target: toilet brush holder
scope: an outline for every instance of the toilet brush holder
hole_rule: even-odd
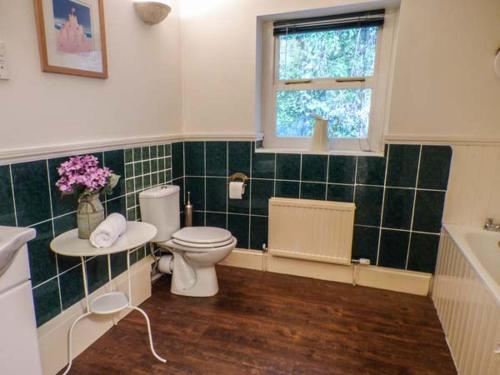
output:
[[[190,192],[188,192],[187,195],[187,201],[186,203],[184,213],[185,211],[185,227],[191,227],[193,224],[193,205],[191,204],[190,197]]]

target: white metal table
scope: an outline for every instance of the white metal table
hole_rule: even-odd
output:
[[[65,371],[64,375],[68,373],[72,364],[72,336],[73,330],[77,323],[84,318],[92,314],[105,315],[114,314],[125,309],[131,309],[136,310],[144,316],[147,325],[151,352],[160,361],[164,363],[167,361],[158,355],[154,348],[151,327],[148,315],[141,308],[132,305],[132,297],[130,267],[130,253],[134,250],[142,246],[152,240],[158,231],[153,225],[146,223],[129,221],[127,224],[127,230],[118,240],[113,246],[106,248],[93,248],[89,240],[83,240],[78,238],[78,230],[76,229],[66,232],[60,235],[53,240],[50,245],[51,249],[57,254],[61,255],[81,258],[83,279],[86,307],[86,312],[77,318],[73,323],[69,332],[68,355],[68,366]],[[85,257],[103,256],[104,255],[108,256],[108,274],[110,291],[90,301],[88,287]],[[128,294],[113,290],[112,281],[111,262],[110,255],[127,251]]]

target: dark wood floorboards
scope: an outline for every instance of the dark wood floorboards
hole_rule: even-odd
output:
[[[422,297],[311,279],[226,267],[218,267],[220,291],[216,297],[196,299],[171,295],[169,291],[169,279],[165,276],[154,285],[152,297],[142,305],[151,318],[157,351],[168,359],[168,364],[160,364],[150,353],[144,321],[139,313],[134,311],[77,358],[71,374],[297,374],[456,374],[438,319],[430,298]]]

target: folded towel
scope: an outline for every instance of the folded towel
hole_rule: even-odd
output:
[[[106,248],[112,246],[125,231],[127,227],[127,223],[125,218],[122,214],[113,213],[106,218],[92,233],[90,237],[90,241],[93,246],[97,248]]]

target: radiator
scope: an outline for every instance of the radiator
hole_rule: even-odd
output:
[[[351,264],[351,259],[355,204],[353,203],[334,202],[298,199],[271,198],[269,202],[269,253],[274,256],[284,257],[339,264]]]

